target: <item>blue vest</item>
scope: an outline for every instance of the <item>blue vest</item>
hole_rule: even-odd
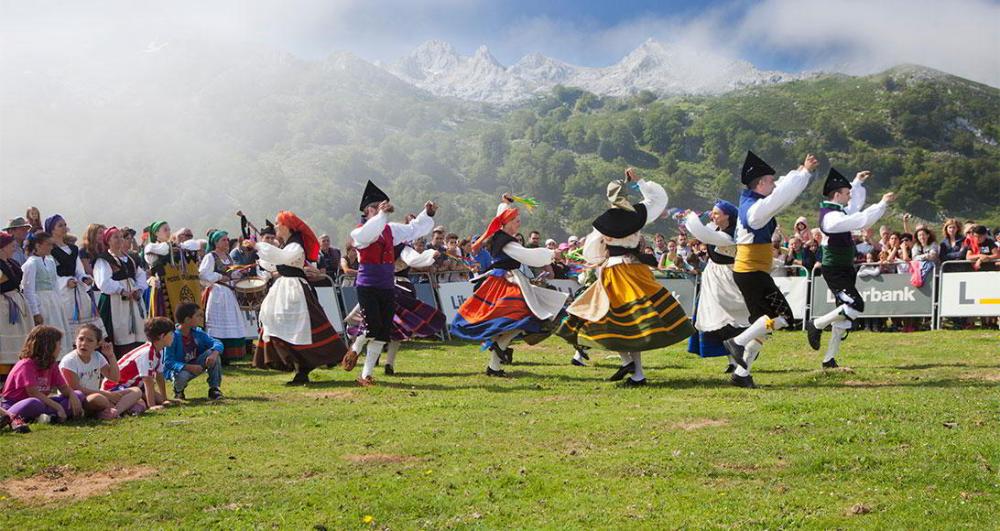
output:
[[[774,233],[777,227],[777,221],[773,218],[765,225],[759,229],[752,229],[747,219],[747,215],[750,208],[759,200],[765,197],[751,190],[747,189],[741,193],[739,208],[739,219],[744,228],[753,235],[753,244],[770,244]]]

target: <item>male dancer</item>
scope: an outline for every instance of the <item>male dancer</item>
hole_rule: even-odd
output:
[[[750,371],[752,364],[760,353],[766,335],[772,331],[784,328],[793,317],[788,303],[770,275],[772,260],[772,238],[777,226],[776,215],[791,204],[806,187],[820,162],[812,155],[807,155],[802,166],[775,181],[775,170],[749,150],[741,171],[741,181],[747,188],[741,193],[736,234],[737,252],[732,276],[746,302],[751,324],[745,331],[724,343],[738,365],[731,378],[733,385],[749,388],[755,387]],[[743,356],[737,354],[742,348]]]
[[[839,351],[840,344],[851,328],[853,320],[859,317],[864,310],[864,302],[856,288],[856,273],[854,262],[856,251],[851,231],[866,229],[879,220],[894,197],[892,192],[884,194],[881,201],[862,210],[867,194],[863,183],[872,175],[870,171],[858,172],[852,184],[832,166],[822,190],[826,200],[820,203],[819,226],[824,235],[822,242],[822,274],[839,305],[834,310],[806,322],[806,327],[809,344],[815,351],[820,349],[822,330],[828,325],[833,328],[827,351],[822,363],[823,368],[838,368],[835,358]]]
[[[428,200],[423,211],[408,224],[388,223],[388,215],[395,210],[387,195],[369,180],[359,206],[363,216],[363,223],[351,232],[351,236],[358,250],[359,262],[357,285],[358,302],[364,314],[369,341],[366,350],[366,358],[362,374],[356,381],[360,386],[369,387],[375,384],[372,374],[376,363],[383,348],[390,340],[394,313],[396,309],[394,272],[396,259],[395,242],[412,241],[429,233],[433,228],[433,217],[436,212],[436,205]],[[358,353],[352,350],[345,355],[342,365],[345,370],[352,370],[357,363]]]

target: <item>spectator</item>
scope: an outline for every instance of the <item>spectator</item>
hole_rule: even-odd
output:
[[[517,233],[515,236],[515,240],[523,246],[525,242],[525,239],[522,233]]]
[[[806,242],[811,239],[812,235],[807,223],[807,219],[804,217],[800,217],[796,219],[794,226],[794,236],[797,236],[802,242]]]
[[[541,245],[541,239],[539,231],[531,231],[529,234],[528,241],[525,247],[528,248],[539,248]]]
[[[93,268],[94,262],[99,255],[106,251],[103,246],[102,235],[106,227],[100,224],[89,224],[86,229],[79,250],[79,257],[84,268],[86,275],[93,277]]]
[[[803,243],[802,260],[802,266],[806,268],[807,271],[812,271],[818,268],[821,262],[820,257],[820,245],[814,240],[811,237],[808,241]]]
[[[341,260],[341,250],[331,246],[331,240],[328,235],[324,234],[319,237],[320,245],[320,252],[317,264],[317,268],[334,280],[338,278],[340,274]]]
[[[102,378],[117,381],[119,377],[117,362],[113,347],[99,328],[92,324],[84,323],[78,330],[75,342],[76,349],[65,355],[59,363],[62,375],[68,386],[84,395],[83,407],[85,411],[101,419],[114,419],[127,412],[138,413],[142,410],[133,408],[141,399],[141,393],[137,387],[105,391],[101,389]]]
[[[683,260],[687,260],[691,253],[691,247],[688,241],[688,238],[686,233],[682,231],[678,234],[677,239],[677,253]]]
[[[576,235],[572,235],[568,238],[567,242],[569,246],[571,251],[581,247],[580,239]]]
[[[879,231],[880,238],[874,247],[876,247],[875,251],[880,255],[888,246],[889,242],[892,232],[890,228],[886,225],[881,225]]]
[[[897,232],[892,232],[890,235],[879,256],[879,261],[881,264],[881,274],[897,273],[898,263],[904,259],[905,254],[901,244],[901,235]]]
[[[969,249],[965,245],[964,240],[959,223],[955,218],[950,218],[945,220],[942,230],[942,239],[939,252],[939,259],[942,261],[965,260]]]
[[[871,252],[876,252],[876,242],[873,241],[873,228],[869,227],[863,229],[857,242],[856,247],[856,251],[859,259],[863,260],[865,255]]]
[[[353,241],[349,240],[345,243],[343,256],[341,259],[341,272],[342,276],[341,285],[345,287],[354,286],[358,272],[359,260],[357,248],[353,245]],[[417,243],[421,243],[422,248],[422,239],[418,239],[415,243],[415,248]]]
[[[178,324],[173,333],[173,339],[163,352],[164,378],[173,381],[174,398],[178,400],[186,400],[185,391],[189,381],[204,373],[208,372],[208,399],[219,400],[223,398],[221,391],[222,371],[221,354],[224,348],[222,342],[211,337],[201,328],[204,324],[204,311],[195,303],[181,303],[175,312],[175,320]]]
[[[14,237],[16,243],[14,252],[12,259],[17,262],[19,266],[23,266],[27,259],[27,254],[25,250],[25,241],[31,227],[31,224],[21,217],[10,219],[8,225],[4,230]]]
[[[654,236],[654,241],[653,252],[655,256],[658,264],[661,260],[663,255],[667,252],[667,248],[666,239],[662,233],[656,233]]]
[[[922,226],[916,230],[916,240],[913,245],[912,252],[912,260],[930,263],[935,267],[939,264],[939,247],[935,242],[935,236],[931,230],[926,226]]]
[[[986,226],[982,225],[975,225],[971,231],[972,235],[970,242],[969,251],[967,255],[967,259],[973,261],[972,267],[976,271],[992,271],[996,270],[994,261],[1000,257],[1000,248],[997,247],[996,241],[990,238]]]
[[[545,246],[547,249],[555,251],[558,250],[558,244],[555,240],[550,238],[545,241]]]
[[[139,387],[143,394],[147,410],[155,411],[171,403],[166,397],[166,387],[163,372],[163,351],[174,343],[174,323],[166,317],[154,317],[146,321],[144,331],[148,341],[118,360],[119,380],[103,380],[102,389],[106,391],[123,388]]]
[[[808,269],[803,269],[805,261],[806,249],[801,238],[796,235],[789,240],[788,252],[785,256],[785,264],[788,275],[793,276],[808,276]]]
[[[4,384],[0,401],[0,407],[16,420],[31,421],[37,419],[43,414],[52,417],[52,421],[61,422],[71,418],[82,418],[84,393],[71,389],[64,380],[57,361],[62,345],[62,330],[49,326],[41,325],[35,327],[28,336],[22,349],[19,360],[14,366]],[[54,390],[60,391],[61,395],[51,396]]]
[[[30,225],[30,233],[41,232],[43,229],[43,225],[41,215],[39,209],[33,206],[27,209],[26,214],[27,221]]]
[[[772,250],[773,256],[771,271],[771,277],[784,277],[788,276],[788,272],[785,266],[786,260],[786,256],[789,251],[782,246],[780,241],[772,241]]]
[[[230,253],[230,257],[236,265],[249,265],[255,263],[257,260],[257,255],[254,242],[253,240],[247,238],[240,241],[238,245],[234,247]]]

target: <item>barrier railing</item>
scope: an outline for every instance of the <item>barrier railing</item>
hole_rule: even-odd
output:
[[[937,276],[933,274],[929,275],[929,281],[918,287],[911,285],[911,273],[900,273],[881,272],[871,275],[858,275],[856,286],[865,303],[865,310],[861,318],[915,317],[920,318],[934,318],[936,286]],[[818,275],[814,273],[812,283],[812,300],[811,305],[812,315],[821,315],[834,309],[837,305],[820,269]],[[875,262],[855,264],[856,268],[872,267],[876,266],[881,267],[887,264]]]
[[[785,297],[793,313],[794,318],[802,321],[803,330],[809,310],[809,297],[811,280],[811,272],[803,266],[794,264],[781,267],[786,270],[786,276],[780,276],[772,277],[776,285]],[[804,273],[804,275],[797,274],[800,272]],[[794,270],[795,274],[791,274]]]
[[[973,260],[953,260],[941,263],[937,297],[938,309],[936,323],[937,329],[941,328],[942,319],[946,317],[991,317],[1000,316],[1000,271],[973,271]],[[1000,265],[996,259],[988,259],[994,264],[993,269]],[[959,267],[961,264],[968,267]]]

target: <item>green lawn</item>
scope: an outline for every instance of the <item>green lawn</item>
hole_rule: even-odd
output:
[[[400,352],[395,378],[377,373],[378,388],[360,390],[342,370],[319,370],[309,388],[285,388],[290,375],[229,366],[224,386],[228,399],[216,405],[203,401],[207,385],[202,377],[188,389],[189,405],[118,422],[36,427],[31,435],[0,434],[0,481],[63,473],[96,474],[122,466],[154,468],[152,474],[116,486],[110,493],[43,504],[22,501],[0,491],[0,529],[55,528],[329,528],[657,528],[998,528],[1000,520],[1000,335],[997,331],[947,331],[906,334],[852,333],[838,361],[854,369],[821,372],[819,354],[808,349],[802,332],[777,333],[754,368],[759,390],[742,390],[728,386],[719,359],[701,360],[676,347],[644,355],[650,386],[626,390],[604,381],[617,362],[594,350],[595,367],[570,367],[570,349],[558,339],[516,350],[512,380],[488,379],[483,373],[486,357],[476,346],[420,343]]]

